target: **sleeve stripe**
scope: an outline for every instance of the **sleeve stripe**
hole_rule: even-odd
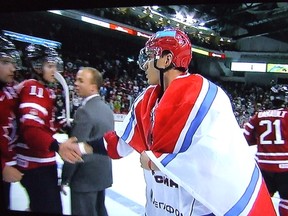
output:
[[[32,103],[21,103],[19,108],[21,109],[26,108],[33,108],[38,110],[44,114],[46,117],[48,114],[48,113],[47,109],[42,106],[38,105],[40,104]]]
[[[43,120],[37,116],[35,116],[30,114],[26,114],[24,115],[23,115],[20,121],[23,122],[26,120],[32,120],[37,122],[43,125],[45,124]]]

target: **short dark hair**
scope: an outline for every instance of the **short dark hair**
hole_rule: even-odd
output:
[[[167,55],[171,53],[173,55],[171,52],[172,51],[167,50],[163,50],[161,57],[165,57],[163,56]],[[182,72],[186,72],[187,68],[186,70],[184,67],[173,67],[176,69]]]

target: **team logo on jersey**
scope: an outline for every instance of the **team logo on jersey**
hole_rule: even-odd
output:
[[[171,179],[165,176],[159,175],[154,175],[153,173],[153,176],[155,180],[155,182],[160,183],[158,184],[163,184],[169,187],[179,188],[179,185],[176,183]]]
[[[3,137],[5,137],[8,141],[9,144],[13,143],[17,138],[16,129],[17,131],[16,118],[16,117],[14,113],[12,111],[10,114],[10,117],[8,117],[8,121],[9,120],[8,124],[2,127],[4,132]]]
[[[152,203],[155,208],[162,209],[165,211],[169,212],[172,215],[180,216],[184,216],[184,214],[180,212],[181,211],[171,205],[168,204],[160,201],[157,201],[154,197],[154,201],[153,199]]]

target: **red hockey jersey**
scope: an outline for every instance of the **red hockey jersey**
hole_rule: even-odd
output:
[[[55,112],[54,102],[55,96],[53,90],[48,88],[39,82],[31,79],[23,82],[18,85],[17,89],[19,96],[20,103],[19,108],[20,123],[19,128],[19,142],[17,145],[17,164],[20,169],[30,169],[42,166],[50,165],[56,163],[55,152],[49,149],[51,144],[55,140],[53,136],[56,130],[55,126],[54,128]]]
[[[250,146],[251,145],[257,144],[257,149],[256,158],[259,165],[261,169],[268,171],[277,172],[288,172],[288,109],[279,109],[277,110],[272,110],[262,111],[255,114],[244,127],[244,134]]]
[[[1,161],[2,169],[3,169],[5,165],[10,165],[8,166],[16,165],[15,156],[14,150],[13,149],[15,145],[15,143],[17,139],[17,135],[16,130],[17,132],[16,115],[16,111],[18,107],[18,98],[16,93],[13,87],[10,87],[6,86],[0,90],[0,143],[1,157]]]

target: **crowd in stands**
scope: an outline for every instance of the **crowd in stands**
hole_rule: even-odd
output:
[[[254,85],[245,85],[245,83],[235,82],[226,82],[214,81],[220,86],[221,86],[228,95],[231,101],[234,114],[240,126],[241,127],[245,126],[244,125],[255,112],[262,110],[268,109],[272,106],[270,98],[270,86],[260,86],[256,84]]]

